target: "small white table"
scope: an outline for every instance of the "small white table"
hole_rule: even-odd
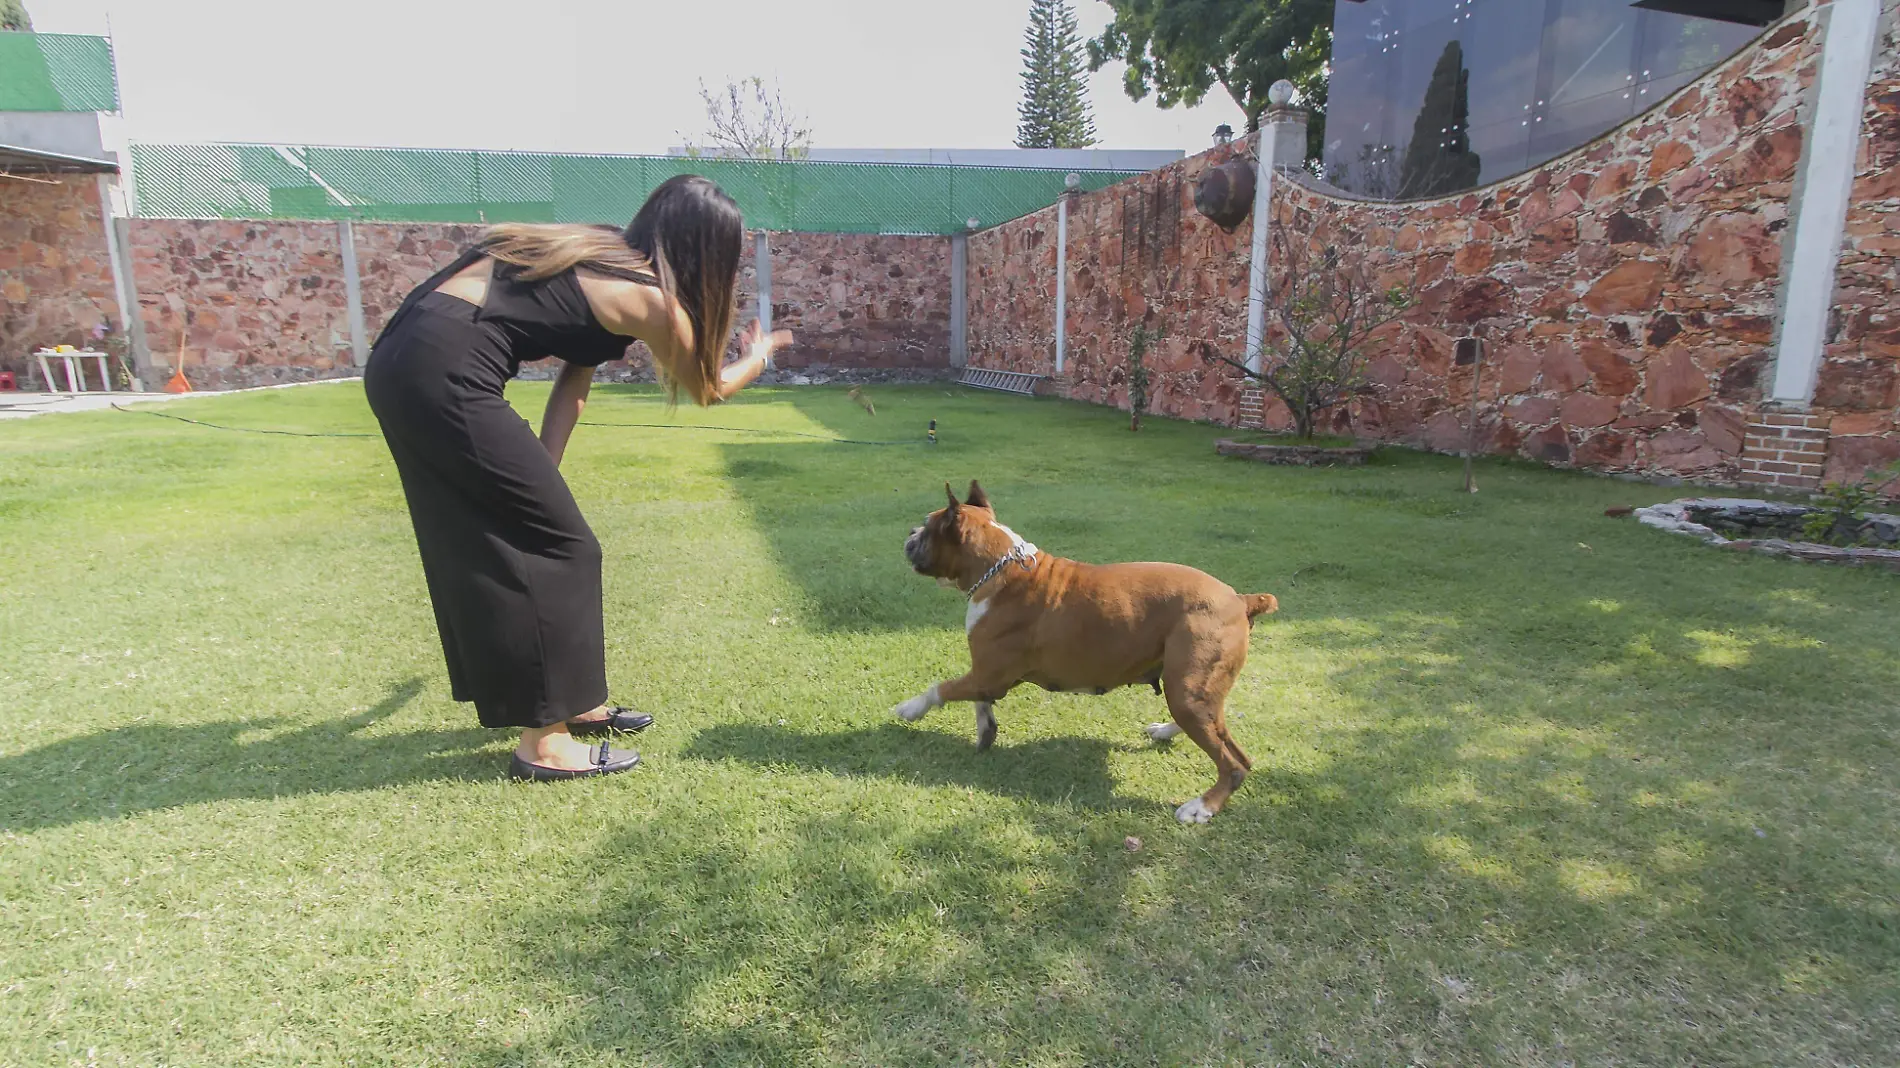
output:
[[[40,349],[35,352],[45,384],[47,392],[56,392],[50,359],[63,359],[68,392],[77,393],[86,391],[85,374],[82,361],[95,358],[98,362],[102,391],[111,392],[110,366],[108,354],[91,350],[58,351],[50,349]]]

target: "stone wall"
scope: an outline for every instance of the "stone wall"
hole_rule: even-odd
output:
[[[0,180],[0,370],[12,372],[20,388],[38,384],[38,369],[30,354],[39,348],[59,345],[94,346],[93,330],[102,324],[116,330],[121,326],[98,187],[94,176],[34,176],[27,179]]]
[[[1862,147],[1848,220],[1827,353],[1818,381],[1815,404],[1830,417],[1826,479],[1850,479],[1900,458],[1900,0],[1887,0],[1882,39],[1877,45],[1874,76],[1868,88]]]
[[[1060,392],[1076,399],[1122,407],[1127,406],[1127,357],[1134,328],[1142,324],[1165,335],[1143,360],[1150,375],[1151,411],[1168,416],[1233,423],[1241,397],[1241,384],[1199,358],[1201,342],[1238,355],[1244,344],[1251,232],[1246,223],[1230,235],[1194,211],[1191,197],[1201,174],[1249,146],[1234,143],[1100,191],[1072,196],[1068,227],[1067,343]],[[969,245],[969,338],[971,365],[1046,375],[1054,374],[1055,257],[1058,233],[1057,209],[1053,207],[972,236]]]
[[[1362,256],[1390,282],[1416,282],[1420,304],[1369,344],[1368,389],[1333,415],[1338,432],[1450,451],[1465,446],[1473,369],[1454,365],[1455,339],[1473,335],[1486,341],[1479,385],[1478,441],[1483,449],[1598,470],[1728,481],[1743,478],[1744,456],[1773,356],[1790,208],[1820,51],[1819,15],[1812,5],[1771,28],[1756,45],[1650,112],[1591,145],[1509,181],[1440,200],[1385,204],[1350,199],[1302,180],[1276,179],[1271,220],[1282,234]],[[1130,330],[1144,318],[1168,331],[1151,363],[1153,411],[1218,422],[1291,426],[1284,407],[1270,397],[1256,418],[1241,381],[1204,363],[1198,349],[1239,357],[1243,345],[1251,222],[1226,236],[1192,210],[1198,174],[1240,149],[1229,145],[1072,202],[1070,226],[1068,366],[1054,388],[1075,398],[1125,407],[1125,362]],[[1899,402],[1900,311],[1894,305],[1900,213],[1900,96],[1889,0],[1888,36],[1868,105],[1868,135],[1841,274],[1840,308],[1814,408],[1831,427],[1826,471],[1837,478],[1900,450],[1893,406]],[[971,237],[971,365],[1052,375],[1055,208]]]
[[[793,233],[770,234],[772,325],[794,331],[795,344],[777,361],[788,369],[920,369],[949,367],[951,283],[948,237]],[[741,307],[748,322],[754,297],[749,296]]]
[[[226,389],[355,374],[338,226],[328,222],[205,221],[137,218],[130,221],[131,268],[146,337],[158,385],[180,365],[194,389]]]
[[[339,226],[330,222],[136,220],[131,229],[135,278],[154,364],[163,378],[177,359],[181,324],[190,313],[183,363],[193,388],[227,388],[358,373],[351,348]],[[797,342],[779,361],[786,370],[947,369],[949,358],[949,243],[946,237],[774,234],[772,238],[774,324],[796,331]],[[372,342],[406,294],[476,240],[481,228],[473,225],[356,223],[352,226],[367,339]],[[735,337],[757,314],[755,234],[747,233],[736,293]],[[603,379],[650,382],[653,369],[644,345],[634,344],[627,359],[603,367]],[[552,365],[529,365],[524,374],[545,374]]]

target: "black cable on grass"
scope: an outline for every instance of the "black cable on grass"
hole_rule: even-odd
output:
[[[841,438],[795,431],[764,428],[742,428],[710,425],[596,422],[582,420],[577,425],[585,426],[720,431],[726,432],[793,436],[833,443],[870,446],[924,445],[930,443],[924,439],[871,441]]]
[[[676,430],[693,430],[792,436],[832,443],[871,446],[929,445],[926,439],[883,441],[856,440],[787,430],[684,424],[626,423],[582,421],[577,424],[583,426]],[[132,414],[146,414],[203,427],[233,432],[312,438],[373,438],[381,435],[364,432],[304,432],[263,428],[232,427],[193,419],[151,409],[129,409],[114,403],[110,406],[115,410]]]
[[[262,428],[231,427],[188,418],[150,409],[131,409],[123,407],[115,402],[110,406],[115,410],[132,414],[145,414],[199,426],[226,431],[311,438],[360,438],[377,437],[381,435],[363,432],[303,432]]]

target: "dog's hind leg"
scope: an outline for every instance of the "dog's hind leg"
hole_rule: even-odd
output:
[[[980,701],[974,703],[977,735],[976,748],[979,753],[991,748],[997,733],[997,723],[993,714],[994,702]]]
[[[1206,823],[1220,811],[1229,797],[1248,775],[1250,760],[1231,737],[1224,720],[1224,703],[1245,655],[1244,632],[1238,655],[1222,641],[1196,641],[1186,625],[1169,639],[1164,677],[1166,698],[1175,724],[1203,750],[1215,764],[1217,780],[1206,792],[1176,808],[1177,819],[1184,823]]]

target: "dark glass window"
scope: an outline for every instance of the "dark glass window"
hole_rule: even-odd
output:
[[[1633,0],[1337,0],[1324,170],[1329,181],[1352,192],[1385,197],[1436,195],[1507,177],[1593,140],[1655,104],[1738,51],[1761,32],[1759,27],[1630,6]]]

